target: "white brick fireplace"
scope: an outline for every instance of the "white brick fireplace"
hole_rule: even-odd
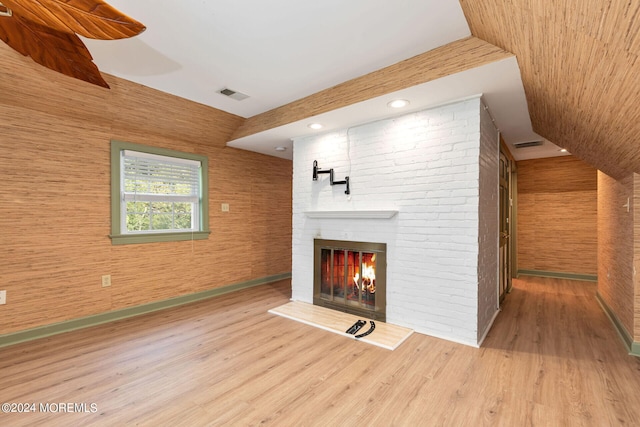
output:
[[[313,303],[313,264],[314,238],[387,243],[387,279],[386,318],[388,323],[409,327],[418,332],[478,347],[491,325],[498,311],[498,135],[479,95],[466,100],[395,118],[366,124],[335,132],[294,139],[293,186],[292,299]],[[334,168],[335,181],[349,176],[351,195],[345,195],[345,185],[330,186],[328,174],[319,176],[317,181],[311,180],[314,159],[322,169]]]

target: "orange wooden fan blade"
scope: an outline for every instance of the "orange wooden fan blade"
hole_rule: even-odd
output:
[[[128,38],[139,34],[146,29],[143,24],[123,14],[102,0],[1,0],[0,2],[24,19],[61,32],[75,33],[88,38],[107,40]]]
[[[35,62],[60,73],[104,87],[109,88],[108,84],[103,79],[97,67],[92,61],[92,57],[87,48],[77,35],[59,31],[23,19],[15,14],[9,17],[0,17],[0,38],[17,51],[26,56],[30,56]]]

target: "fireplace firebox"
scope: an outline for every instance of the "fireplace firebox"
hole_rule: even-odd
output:
[[[314,304],[380,321],[386,321],[386,244],[378,243],[360,242],[314,239]]]

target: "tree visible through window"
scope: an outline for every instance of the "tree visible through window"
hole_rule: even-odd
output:
[[[149,237],[144,240],[129,240],[122,243],[131,243],[164,240],[182,240],[190,236],[174,237],[183,233],[208,232],[203,216],[206,206],[202,196],[207,192],[205,182],[207,159],[200,156],[112,141],[112,161],[120,164],[115,172],[112,163],[112,173],[117,173],[119,226],[111,236],[131,236],[173,234],[171,238],[157,238]],[[112,219],[112,229],[116,225]]]

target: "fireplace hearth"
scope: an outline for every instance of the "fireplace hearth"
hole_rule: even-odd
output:
[[[328,308],[353,314],[375,320],[386,321],[386,244],[376,243],[314,239],[314,304]]]

